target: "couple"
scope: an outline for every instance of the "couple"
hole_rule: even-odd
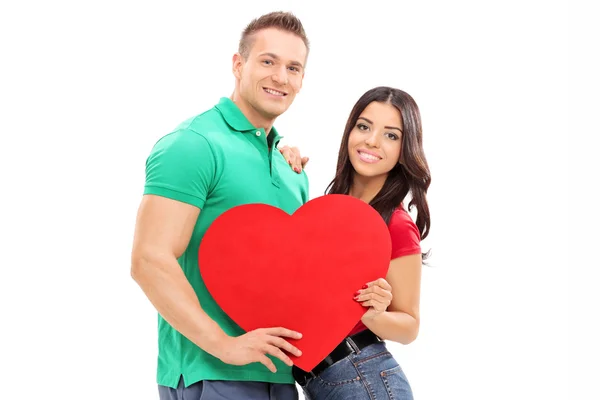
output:
[[[213,400],[297,399],[296,381],[309,399],[412,399],[411,388],[400,366],[386,348],[385,340],[408,344],[416,338],[419,326],[419,305],[422,256],[420,242],[428,234],[430,219],[426,198],[430,175],[422,147],[421,124],[418,107],[409,95],[398,89],[378,87],[368,91],[358,100],[350,114],[341,143],[336,174],[326,192],[353,196],[368,203],[379,212],[388,225],[392,241],[392,256],[387,276],[357,289],[354,299],[368,309],[361,320],[340,345],[312,371],[306,372],[294,367],[286,353],[301,355],[285,338],[299,338],[301,334],[282,327],[267,327],[249,332],[242,331],[217,305],[207,291],[199,272],[197,252],[204,233],[215,218],[232,207],[249,203],[271,204],[291,214],[309,200],[307,176],[301,169],[307,160],[295,149],[277,147],[280,136],[273,126],[275,119],[289,108],[302,85],[309,44],[301,23],[293,14],[274,12],[253,20],[242,33],[238,52],[233,57],[235,88],[231,98],[223,98],[212,108],[184,122],[157,142],[147,160],[144,193],[138,212],[132,251],[132,275],[158,312],[158,359],[157,380],[160,399]],[[407,194],[418,213],[415,224],[405,209]]]

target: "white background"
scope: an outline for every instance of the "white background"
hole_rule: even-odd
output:
[[[410,380],[416,399],[599,399],[591,380],[597,376],[596,312],[585,313],[568,300],[570,275],[580,254],[586,262],[577,277],[591,290],[597,280],[586,275],[599,265],[590,248],[578,241],[585,236],[567,223],[570,216],[584,225],[596,211],[573,201],[581,188],[568,178],[567,137],[589,127],[567,117],[597,112],[588,102],[584,108],[569,105],[568,67],[576,56],[567,54],[569,11],[563,1],[453,2],[400,1],[342,2],[337,7],[323,1],[309,5],[298,1],[206,2],[104,1],[100,2],[22,2],[0,6],[1,80],[1,284],[0,398],[123,399],[155,399],[156,313],[128,273],[135,213],[143,190],[145,160],[156,140],[186,118],[203,111],[234,90],[230,64],[241,30],[252,18],[273,10],[293,11],[302,19],[312,44],[303,90],[293,105],[275,124],[287,143],[297,145],[311,158],[308,168],[312,198],[321,195],[333,174],[343,127],[353,104],[363,92],[377,85],[395,86],[411,93],[421,108],[426,152],[433,176],[429,197],[432,218],[431,235],[422,245],[432,251],[431,267],[423,269],[421,336],[411,345],[389,344]],[[595,48],[576,43],[587,54],[570,77],[598,71],[593,65]],[[583,146],[570,154],[580,162],[591,148]],[[570,286],[579,301],[588,291]],[[573,27],[585,36],[587,26],[582,22]],[[586,326],[568,332],[571,321]],[[590,13],[582,11],[588,23],[595,23]],[[579,346],[569,354],[570,340]]]

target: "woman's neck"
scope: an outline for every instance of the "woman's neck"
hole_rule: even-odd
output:
[[[349,195],[359,199],[369,204],[382,188],[384,184],[387,177],[386,175],[374,177],[366,177],[358,176],[356,173],[353,178],[353,182],[351,186],[349,191]]]

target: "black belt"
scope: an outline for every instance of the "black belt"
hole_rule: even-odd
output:
[[[306,372],[293,365],[292,372],[295,380],[302,386],[304,386],[310,378],[315,377],[322,373],[325,369],[353,353],[355,353],[372,344],[383,342],[379,337],[369,330],[367,329],[344,339],[331,353],[312,370],[308,372]]]

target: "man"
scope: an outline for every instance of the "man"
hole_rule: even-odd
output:
[[[294,399],[298,396],[291,373],[291,361],[285,352],[300,356],[300,352],[285,339],[300,338],[300,334],[281,327],[268,327],[245,333],[219,308],[207,291],[199,271],[197,251],[204,233],[216,217],[234,206],[250,203],[264,203],[278,207],[291,214],[309,199],[307,176],[296,167],[295,173],[276,148],[280,137],[273,125],[276,118],[287,110],[302,86],[309,45],[301,22],[291,14],[277,12],[265,15],[251,22],[242,33],[238,52],[233,56],[234,91],[231,98],[222,98],[213,108],[184,122],[156,143],[146,163],[146,183],[137,218],[132,254],[132,275],[159,313],[159,346],[157,380],[161,399],[241,399]],[[256,235],[268,236],[270,232],[256,232]],[[272,238],[274,243],[285,238]]]

